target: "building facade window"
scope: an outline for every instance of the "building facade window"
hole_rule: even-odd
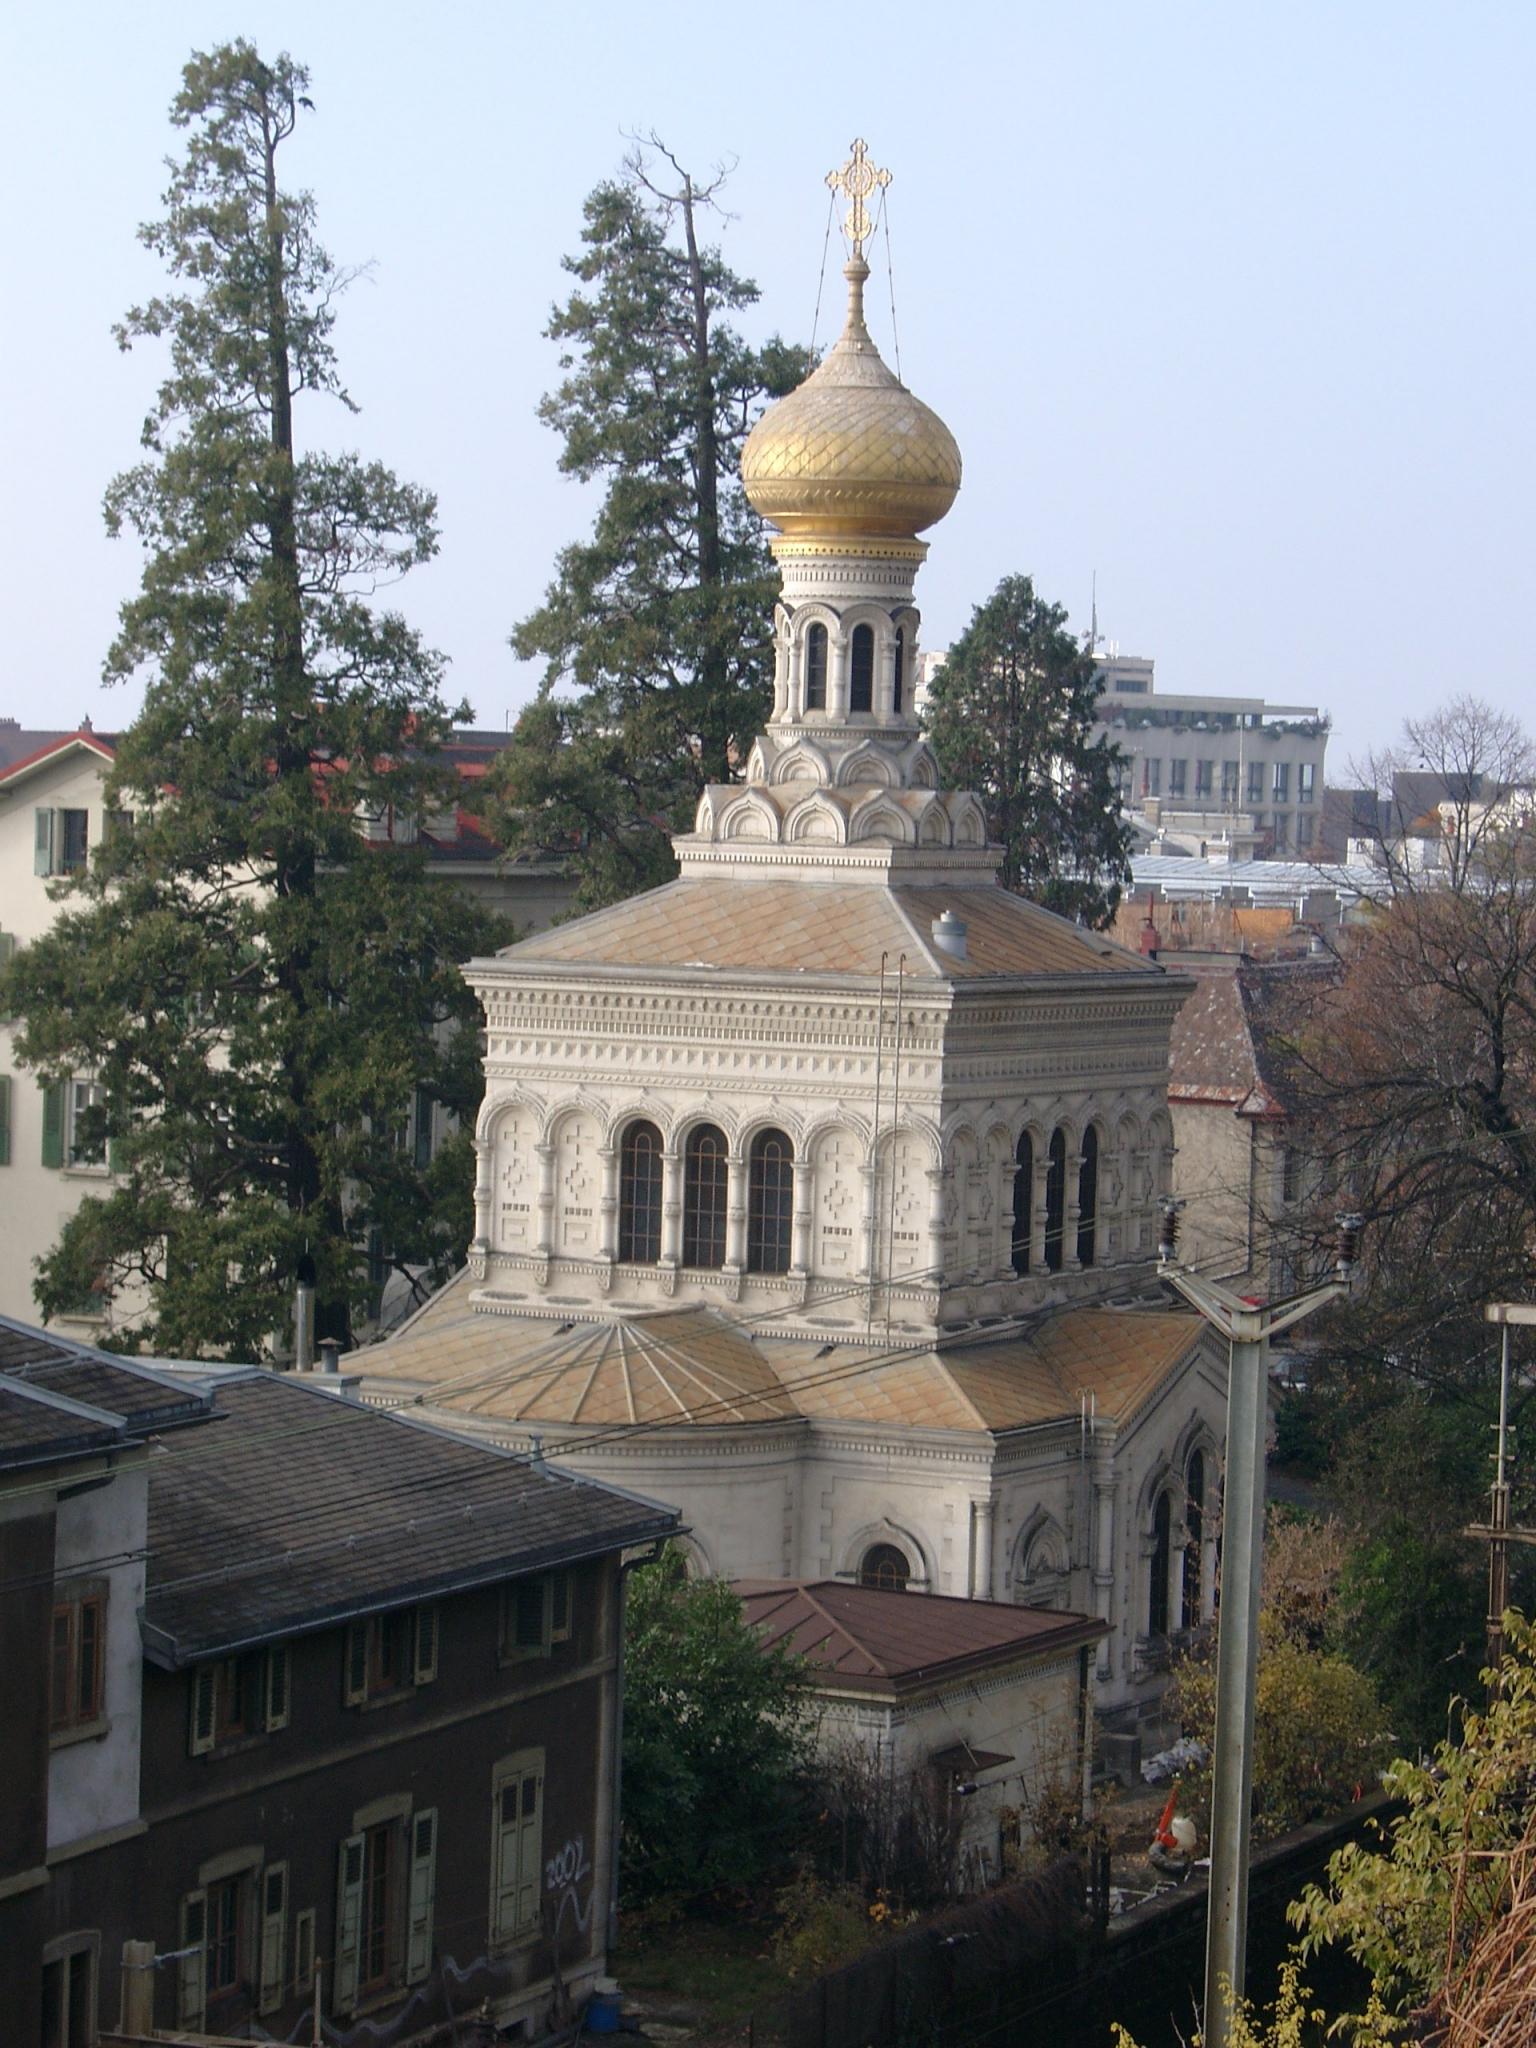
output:
[[[1015,1172],[1013,1188],[1013,1210],[1011,1256],[1012,1268],[1016,1275],[1026,1276],[1030,1270],[1033,1211],[1034,1160],[1032,1138],[1027,1131],[1020,1136],[1016,1150]]]
[[[1298,764],[1298,780],[1297,799],[1299,804],[1308,805],[1315,801],[1315,784],[1316,764],[1309,761]]]
[[[1148,1634],[1153,1637],[1166,1637],[1169,1631],[1169,1575],[1171,1552],[1172,1494],[1165,1488],[1158,1496],[1153,1511],[1151,1556],[1149,1561],[1148,1600]]]
[[[543,1830],[544,1750],[532,1749],[506,1757],[494,1769],[492,1791],[492,1845],[491,1940],[503,1945],[535,1932],[540,1924]]]
[[[267,1649],[211,1661],[195,1667],[190,1676],[189,1750],[194,1756],[261,1734],[270,1734],[289,1725],[290,1655],[286,1645],[275,1645]]]
[[[659,1129],[651,1122],[641,1120],[628,1124],[621,1139],[617,1257],[625,1263],[654,1263],[660,1258],[663,1190],[663,1144]]]
[[[875,646],[873,628],[867,625],[858,625],[853,630],[850,645],[849,690],[849,713],[870,713],[873,708],[874,663]]]
[[[569,1569],[516,1580],[502,1590],[499,1655],[503,1663],[548,1657],[553,1646],[570,1640],[573,1623],[573,1581]]]
[[[1077,1259],[1081,1266],[1091,1267],[1095,1261],[1097,1237],[1097,1211],[1099,1143],[1096,1127],[1090,1124],[1084,1132],[1078,1178],[1078,1224],[1076,1242]]]
[[[1277,760],[1273,765],[1272,788],[1272,800],[1276,803],[1285,803],[1289,801],[1290,763]]]
[[[859,1582],[862,1586],[905,1592],[908,1588],[911,1577],[911,1565],[905,1553],[895,1545],[883,1543],[872,1546],[864,1555],[859,1568]]]
[[[53,1607],[50,1655],[50,1732],[56,1736],[92,1730],[99,1725],[104,1713],[106,1590],[103,1582],[93,1581],[57,1590]]]
[[[45,876],[76,872],[86,867],[89,846],[89,813],[83,808],[40,808],[35,811],[35,844],[34,873]]]
[[[728,1147],[723,1133],[713,1125],[701,1124],[689,1131],[685,1146],[682,1262],[687,1268],[718,1269],[725,1259],[728,1183]]]
[[[899,627],[895,631],[894,642],[892,695],[892,715],[900,716],[903,711],[905,684],[905,628]]]
[[[1066,1134],[1059,1126],[1050,1139],[1045,1186],[1045,1206],[1044,1259],[1047,1269],[1052,1272],[1060,1272],[1064,1263],[1066,1187]]]
[[[94,1933],[65,1936],[50,1942],[44,1950],[42,1967],[41,2048],[97,2048],[97,1966],[99,1937]]]
[[[1162,763],[1161,758],[1148,758],[1143,762],[1143,792],[1145,796],[1158,797],[1161,793],[1161,781]]]
[[[1224,803],[1231,804],[1237,802],[1239,786],[1239,764],[1234,760],[1224,760],[1221,765],[1221,795]]]
[[[344,1657],[344,1700],[348,1706],[360,1706],[382,1699],[405,1697],[417,1687],[434,1681],[437,1675],[438,1637],[438,1609],[432,1604],[405,1608],[355,1621],[347,1627]]]
[[[1309,849],[1315,844],[1316,818],[1313,814],[1303,814],[1296,819],[1296,842],[1298,849]]]
[[[1171,758],[1169,762],[1169,797],[1183,797],[1186,793],[1187,761],[1183,758]]]
[[[810,711],[825,711],[827,698],[828,645],[827,628],[817,621],[808,627],[804,644],[805,676],[805,710]]]
[[[1203,1452],[1197,1448],[1190,1453],[1186,1469],[1186,1543],[1183,1560],[1182,1580],[1183,1628],[1197,1627],[1202,1619],[1202,1596],[1203,1574],[1202,1551],[1205,1492],[1205,1462]]]
[[[412,1811],[408,1794],[384,1798],[353,1816],[354,1832],[339,1845],[335,1954],[332,1967],[333,2005],[347,2012],[406,1983],[420,1982],[431,1970],[438,1816],[435,1808]]]
[[[1213,777],[1214,763],[1210,759],[1195,759],[1195,796],[1208,797],[1213,793]]]
[[[757,1133],[751,1145],[748,1166],[747,1266],[750,1271],[771,1274],[786,1273],[790,1267],[793,1206],[793,1148],[785,1132],[771,1129]]]
[[[1264,802],[1264,770],[1262,762],[1249,762],[1247,768],[1246,801],[1250,806]]]

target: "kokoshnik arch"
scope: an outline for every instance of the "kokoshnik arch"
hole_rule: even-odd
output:
[[[944,423],[884,364],[865,326],[863,238],[854,209],[843,334],[804,385],[766,411],[743,450],[746,493],[776,533],[775,705],[739,783],[706,789],[672,884],[530,938],[465,969],[487,1013],[486,1093],[477,1126],[476,1232],[463,1273],[367,1362],[371,1393],[415,1392],[452,1425],[550,1452],[684,1509],[695,1567],[750,1579],[843,1575],[924,1591],[1078,1606],[1112,1624],[1098,1653],[1097,1707],[1112,1722],[1155,1714],[1168,1635],[1210,1608],[1212,1505],[1226,1372],[1193,1316],[1167,1310],[1154,1281],[1157,1201],[1169,1186],[1172,1140],[1166,1097],[1169,1030],[1191,983],[1000,888],[978,797],[944,789],[912,704],[920,628],[914,577],[961,484],[960,452]]]

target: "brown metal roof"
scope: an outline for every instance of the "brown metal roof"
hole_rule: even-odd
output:
[[[171,1668],[202,1657],[596,1555],[671,1533],[680,1523],[676,1511],[333,1395],[265,1370],[218,1381],[213,1426],[168,1437],[151,1470],[145,1646],[153,1660]]]
[[[987,1601],[878,1589],[841,1580],[812,1581],[734,1581],[748,1621],[758,1630],[765,1647],[783,1646],[806,1658],[822,1684],[890,1697],[902,1695],[941,1680],[950,1680],[978,1667],[1043,1659],[1107,1634],[1107,1624],[1087,1615]]]
[[[1120,974],[1161,976],[1164,969],[997,886],[890,887],[854,882],[834,873],[761,882],[729,876],[685,878],[519,941],[498,957],[513,964],[599,964],[634,967],[693,967],[874,976],[906,953],[908,974],[961,982],[996,977]],[[967,924],[967,956],[959,960],[933,946],[932,923],[947,909]]]

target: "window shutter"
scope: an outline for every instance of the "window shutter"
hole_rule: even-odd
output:
[[[182,1952],[177,1959],[178,2021],[181,2027],[200,2030],[204,2020],[206,2000],[206,1891],[196,1890],[184,1896],[182,1903],[179,1948]]]
[[[438,1610],[435,1603],[416,1607],[414,1614],[414,1683],[420,1685],[435,1681],[437,1674],[438,1642]]]
[[[552,1642],[567,1642],[571,1634],[572,1595],[572,1573],[568,1570],[553,1573],[551,1581],[551,1619],[550,1632]]]
[[[415,1814],[411,1826],[411,1843],[406,1983],[412,1984],[425,1980],[431,1968],[435,1898],[435,1863],[437,1828],[437,1810],[429,1809]]]
[[[349,2010],[356,2005],[359,1968],[359,1953],[362,1917],[365,1838],[360,1834],[346,1839],[341,1846],[336,1927],[336,1950],[332,1978],[332,2002],[336,2010]]]
[[[190,1692],[190,1752],[195,1755],[207,1752],[214,1746],[217,1666],[208,1662],[193,1671]]]
[[[0,1076],[0,1165],[9,1165],[11,1161],[11,1080],[9,1076]]]
[[[286,1727],[289,1719],[289,1651],[287,1646],[279,1646],[268,1650],[265,1677],[265,1728],[270,1732]]]
[[[368,1623],[355,1621],[348,1628],[345,1655],[344,1696],[346,1705],[359,1705],[365,1701],[367,1694],[368,1656]]]
[[[519,1778],[515,1775],[497,1781],[493,1788],[493,1830],[492,1939],[506,1939],[514,1933],[516,1925],[518,1871],[518,1810]]]
[[[64,1161],[65,1083],[57,1082],[45,1086],[42,1092],[43,1114],[42,1124],[41,1163],[44,1167],[62,1168]]]
[[[262,2013],[270,2013],[282,2005],[284,1992],[288,1872],[286,1862],[267,1866],[261,1876],[260,1963],[257,2010]]]
[[[301,1997],[313,1995],[315,1987],[315,1941],[316,1913],[314,1908],[309,1908],[295,1915],[294,1950],[294,1991]]]
[[[47,808],[38,808],[35,812],[35,832],[34,871],[36,875],[47,876],[55,873],[55,811]]]
[[[542,1769],[523,1773],[518,1782],[519,1802],[518,1833],[518,1881],[516,1923],[519,1929],[530,1926],[537,1920],[539,1907],[539,1883],[542,1859],[542,1798],[543,1776]]]

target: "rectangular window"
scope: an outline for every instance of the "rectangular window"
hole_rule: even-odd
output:
[[[290,1652],[282,1644],[264,1651],[256,1651],[199,1665],[191,1673],[189,1695],[189,1751],[197,1756],[263,1733],[272,1733],[289,1725]]]
[[[538,1748],[506,1758],[494,1769],[492,1795],[492,1868],[491,1941],[504,1943],[538,1927],[542,1854],[542,1797],[544,1773],[544,1750]]]
[[[1181,797],[1186,794],[1187,761],[1182,758],[1171,758],[1169,764],[1169,797]]]
[[[207,1886],[206,1997],[209,2002],[234,1995],[241,1987],[247,1974],[243,1935],[243,1874]]]
[[[1150,758],[1143,761],[1143,794],[1157,798],[1161,793],[1162,762],[1160,758]]]
[[[34,871],[39,876],[49,876],[77,872],[85,867],[88,855],[89,835],[89,813],[83,808],[38,808],[35,812]]]
[[[388,1989],[393,1981],[394,1949],[392,1935],[397,1874],[396,1845],[398,1822],[386,1822],[365,1831],[364,1844],[358,1990],[361,1998]]]
[[[1209,797],[1213,792],[1213,761],[1197,759],[1195,765],[1195,792],[1196,796]]]
[[[94,2048],[97,2041],[96,1945],[93,1938],[69,1937],[64,1939],[81,1943],[59,1954],[45,1955],[42,1978],[41,2048]]]
[[[1298,764],[1298,784],[1297,799],[1300,804],[1309,805],[1315,801],[1315,763],[1309,761]]]
[[[1221,783],[1222,802],[1230,804],[1237,801],[1239,786],[1239,764],[1234,760],[1227,760],[1222,762]]]
[[[1296,833],[1296,842],[1299,849],[1309,849],[1313,846],[1315,839],[1316,817],[1311,814],[1304,814],[1297,818]]]
[[[294,1967],[293,1990],[298,1997],[311,1996],[314,1990],[316,1939],[316,1913],[313,1907],[296,1914],[294,1924]]]
[[[361,1705],[374,1700],[404,1696],[411,1688],[433,1681],[437,1674],[438,1628],[436,1606],[426,1604],[350,1623],[344,1652],[344,1698],[347,1705]]]
[[[103,1718],[106,1593],[94,1588],[60,1591],[53,1608],[50,1668],[50,1731],[56,1734],[93,1728]]]
[[[500,1654],[503,1663],[547,1656],[553,1644],[570,1640],[573,1608],[571,1573],[564,1571],[520,1580],[503,1589]]]
[[[1276,803],[1284,803],[1289,801],[1289,762],[1277,761],[1273,764],[1272,797]]]
[[[1264,771],[1262,762],[1249,761],[1247,768],[1246,801],[1250,806],[1264,802]]]
[[[65,809],[60,812],[59,868],[62,873],[73,873],[81,870],[86,866],[88,850],[88,812],[83,809]]]

